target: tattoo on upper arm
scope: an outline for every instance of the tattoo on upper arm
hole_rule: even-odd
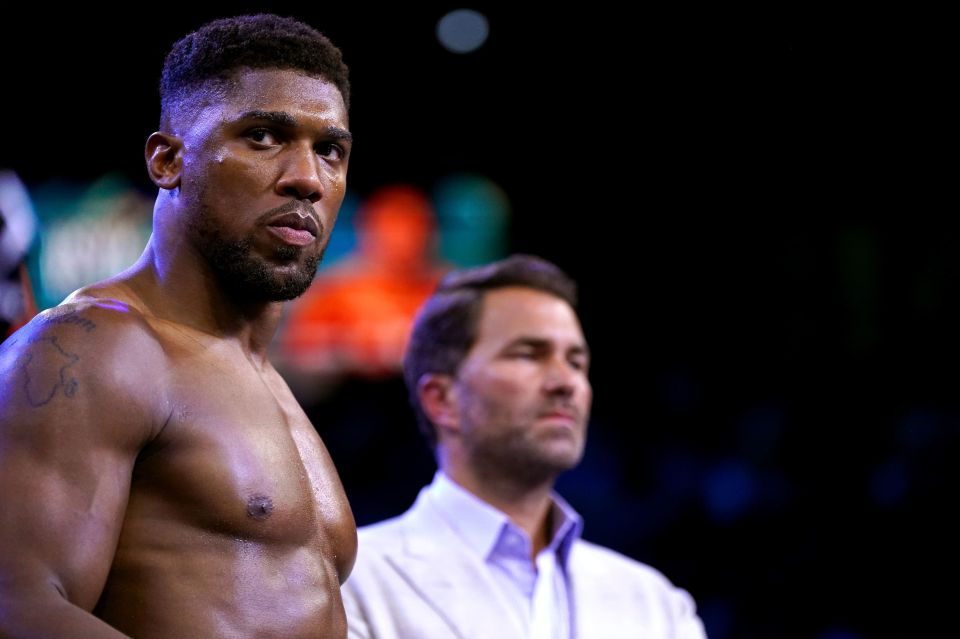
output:
[[[68,369],[80,360],[79,356],[64,350],[54,335],[28,340],[33,348],[23,354],[19,361],[14,364],[14,368],[23,372],[23,386],[27,400],[32,407],[40,407],[50,402],[60,389],[66,397],[74,397],[78,386],[78,381],[72,377]],[[54,367],[58,368],[58,375],[52,377],[47,374],[42,374],[39,369],[41,359],[55,361]]]
[[[19,336],[16,334],[9,336],[5,341],[0,341],[0,356],[2,356],[6,351],[11,349],[19,340]],[[3,370],[2,364],[0,364],[0,370]]]
[[[69,311],[55,316],[46,318],[42,320],[42,324],[72,324],[83,328],[86,332],[90,332],[96,329],[96,324],[91,320],[84,317],[77,311]]]

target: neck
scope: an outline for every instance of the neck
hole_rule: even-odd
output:
[[[144,305],[142,311],[157,318],[184,325],[219,338],[236,340],[245,351],[265,359],[267,350],[279,323],[282,307],[281,302],[253,302],[234,299],[223,287],[207,264],[182,242],[175,251],[158,251],[152,237],[139,261],[119,278]]]

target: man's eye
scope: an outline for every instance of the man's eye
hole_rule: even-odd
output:
[[[321,143],[316,146],[316,151],[318,155],[334,160],[343,160],[344,152],[343,148],[336,144],[329,142]]]
[[[250,131],[246,134],[249,139],[259,144],[268,145],[273,145],[279,143],[273,132],[268,129],[258,128]]]

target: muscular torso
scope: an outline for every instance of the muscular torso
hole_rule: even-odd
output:
[[[114,559],[94,614],[133,637],[260,637],[307,638],[346,637],[346,628],[339,587],[348,574],[357,550],[354,521],[334,467],[321,440],[275,369],[257,365],[235,344],[174,324],[153,319],[149,323],[162,349],[154,378],[142,380],[144,385],[163,385],[158,408],[165,422],[158,436],[142,449],[134,465],[127,508]]]

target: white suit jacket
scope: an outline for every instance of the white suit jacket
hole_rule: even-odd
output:
[[[350,639],[527,639],[479,557],[452,531],[421,493],[415,504],[402,516],[360,529],[357,562],[342,591]],[[690,594],[673,586],[659,571],[613,551],[579,539],[571,549],[568,566],[574,639],[705,639],[705,633]]]

